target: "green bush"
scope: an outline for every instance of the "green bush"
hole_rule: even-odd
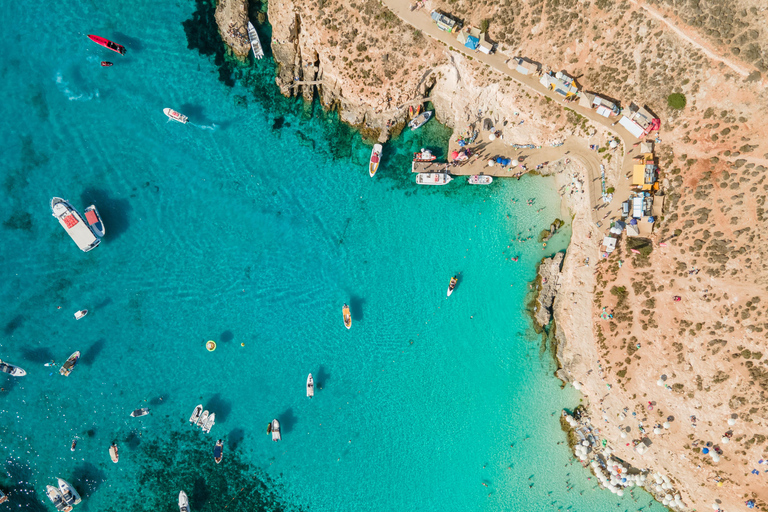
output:
[[[480,29],[481,33],[487,33],[489,27],[490,21],[489,19],[483,19],[480,24]]]
[[[614,187],[610,187],[606,189],[606,193],[609,194],[613,194],[615,192],[615,188]]]
[[[687,101],[685,95],[681,93],[673,93],[668,96],[667,101],[669,107],[676,110],[682,110],[686,105]]]
[[[627,239],[627,248],[631,250],[633,249],[638,251],[640,255],[647,258],[652,252],[653,248],[652,243],[649,239],[636,237]]]

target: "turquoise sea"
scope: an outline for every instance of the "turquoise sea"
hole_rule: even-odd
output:
[[[223,61],[211,24],[212,6],[203,2],[5,2],[0,9],[7,26],[0,36],[2,169],[0,358],[27,369],[26,378],[0,377],[0,437],[4,454],[0,488],[10,495],[9,510],[53,510],[44,489],[59,476],[73,483],[85,500],[76,511],[177,510],[178,491],[188,492],[192,511],[304,510],[309,511],[547,511],[660,510],[644,492],[620,498],[595,488],[586,470],[573,462],[558,423],[559,410],[578,404],[578,394],[555,381],[551,358],[532,329],[523,307],[539,258],[567,247],[567,229],[547,246],[512,239],[537,234],[559,214],[559,199],[546,180],[537,177],[471,188],[458,179],[446,187],[417,188],[409,169],[409,153],[423,146],[443,152],[449,132],[434,122],[387,145],[382,166],[374,180],[366,174],[370,145],[320,108],[278,96],[271,58],[239,67]],[[107,236],[96,250],[82,254],[49,213],[52,196],[68,198],[79,210],[95,202],[105,221]],[[186,420],[199,402],[218,417],[210,435],[191,427]],[[126,45],[124,58],[88,41],[89,32]],[[71,377],[60,377],[56,368],[76,349],[83,355]],[[283,424],[283,442],[273,443],[264,432],[272,417]],[[167,121],[161,109],[172,107],[191,117],[187,126]],[[218,438],[225,439],[225,461],[214,465],[211,449]],[[305,398],[305,379],[312,371],[318,388],[314,399]],[[353,329],[343,327],[341,308],[346,301],[352,307]],[[460,274],[460,284],[449,300],[445,294],[450,276]],[[112,464],[107,449],[114,440],[120,446],[120,463]],[[149,406],[151,415],[131,419],[130,411]],[[73,312],[86,307],[91,313],[75,322]],[[208,339],[218,342],[215,353],[204,350]]]

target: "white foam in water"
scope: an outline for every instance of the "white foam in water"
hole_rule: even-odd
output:
[[[62,72],[60,71],[56,73],[55,81],[58,89],[71,101],[88,101],[94,98],[99,98],[99,93],[98,89],[91,93],[78,93],[72,90],[70,83],[64,80]]]

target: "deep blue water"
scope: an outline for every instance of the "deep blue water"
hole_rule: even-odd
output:
[[[245,66],[229,64],[216,54],[203,3],[106,2],[3,3],[0,12],[9,23],[0,35],[2,170],[0,358],[24,367],[29,375],[16,379],[0,374],[0,432],[5,460],[0,486],[11,495],[10,510],[54,510],[43,493],[58,475],[74,483],[85,499],[81,510],[175,510],[179,489],[189,493],[192,510],[318,510],[325,511],[460,510],[634,510],[649,505],[647,494],[619,498],[593,488],[586,471],[571,461],[556,415],[579,401],[573,390],[561,390],[524,310],[527,286],[541,257],[566,248],[567,229],[543,250],[540,244],[512,242],[513,237],[540,233],[559,213],[558,197],[540,177],[471,188],[458,180],[443,188],[417,188],[410,172],[408,154],[425,145],[441,152],[450,133],[435,122],[386,145],[383,164],[374,180],[366,174],[370,146],[319,108],[277,96],[271,58]],[[105,220],[107,234],[99,248],[82,254],[50,215],[50,197],[67,197],[79,210],[95,202]],[[219,418],[210,435],[190,427],[186,420],[199,402]],[[89,42],[88,32],[108,37],[128,47],[124,58]],[[83,355],[68,379],[45,363],[61,363],[76,349]],[[275,416],[283,423],[283,442],[272,444],[264,429]],[[166,121],[162,108],[173,107],[191,117],[188,126]],[[210,453],[219,437],[225,440],[225,462],[215,466]],[[350,303],[354,325],[348,332],[342,324],[341,305]],[[304,383],[311,371],[318,387],[314,400],[306,399]],[[458,273],[462,280],[450,300],[444,296],[449,278]],[[120,463],[112,464],[107,449],[113,440],[120,446]],[[137,407],[150,407],[151,415],[135,419],[128,414]],[[91,312],[78,322],[71,314],[84,307]],[[203,347],[209,338],[219,344],[212,354]]]

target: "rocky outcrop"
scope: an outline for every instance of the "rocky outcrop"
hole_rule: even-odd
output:
[[[560,285],[561,268],[565,254],[561,252],[550,258],[544,258],[538,269],[539,283],[538,293],[535,304],[534,318],[539,327],[545,327],[550,323],[552,316],[552,309],[557,291]]]
[[[246,58],[250,50],[250,44],[247,31],[248,15],[248,0],[217,0],[215,14],[215,18],[222,38],[232,51],[239,58]]]

